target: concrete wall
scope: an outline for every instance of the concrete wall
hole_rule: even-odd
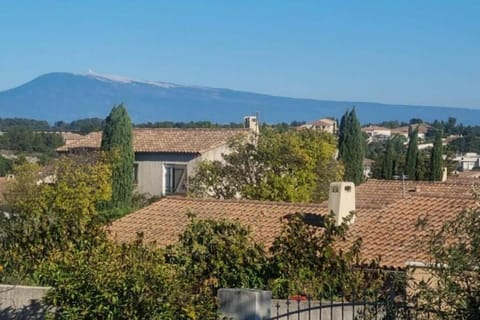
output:
[[[188,171],[188,175],[190,176],[194,175],[197,169],[200,162],[205,160],[210,161],[223,161],[223,154],[226,154],[230,152],[230,148],[229,150],[227,143],[216,148],[214,148],[193,159],[189,162]]]
[[[162,153],[135,153],[135,163],[138,164],[138,184],[135,190],[141,193],[147,193],[153,196],[159,196],[164,195],[164,181],[165,177],[164,166],[166,164],[180,164],[187,165],[187,175],[189,170],[188,166],[190,162],[198,157],[198,155],[192,154]]]
[[[21,286],[11,285],[0,285],[0,320],[7,319],[43,319],[47,311],[41,301],[44,296],[49,289],[50,288],[45,287]]]
[[[271,292],[267,291],[252,289],[223,288],[218,291],[219,308],[219,312],[222,318],[225,318],[231,320],[261,320],[270,318]]]
[[[165,173],[164,166],[170,164],[186,165],[187,169],[187,177],[194,175],[200,162],[204,160],[215,161],[213,160],[223,161],[222,154],[229,152],[228,146],[224,144],[216,148],[214,148],[200,155],[196,154],[164,153],[135,153],[135,162],[138,166],[137,178],[138,182],[136,189],[139,193],[147,193],[153,196],[160,196],[164,195],[164,191]]]

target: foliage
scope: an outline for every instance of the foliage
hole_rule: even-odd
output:
[[[349,181],[353,182],[357,185],[363,181],[363,161],[365,153],[365,141],[362,134],[360,124],[355,112],[355,107],[351,111],[347,110],[343,116],[340,123],[339,130],[338,148],[339,152],[339,160],[341,160],[345,166],[344,181]]]
[[[172,286],[174,271],[170,266],[164,263],[163,252],[152,246],[144,246],[140,240],[129,244],[116,244],[101,237],[96,245],[79,250],[75,249],[63,251],[57,249],[52,252],[47,262],[43,263],[39,271],[41,282],[52,287],[45,298],[46,304],[57,308],[57,317],[64,319],[177,319],[170,310],[175,301],[170,301],[169,293]]]
[[[408,177],[409,179],[414,180],[417,174],[417,169],[418,147],[418,129],[416,128],[410,132],[409,135],[409,140],[406,157],[405,166],[405,173]]]
[[[102,137],[101,150],[107,151],[115,153],[115,157],[112,158],[112,196],[110,201],[106,206],[110,208],[127,208],[131,206],[133,187],[133,164],[134,158],[132,125],[126,110],[122,104],[112,108],[112,111],[106,119],[105,126]]]
[[[95,222],[97,218],[95,208],[99,202],[108,200],[111,194],[110,180],[110,168],[100,156],[95,159],[75,158],[65,158],[58,161],[52,173],[42,173],[37,165],[28,163],[19,166],[14,169],[15,179],[10,183],[8,191],[5,195],[7,202],[7,209],[8,215],[0,215],[0,262],[4,267],[4,272],[0,281],[14,281],[23,282],[31,280],[35,270],[54,250],[65,250],[71,247],[80,247],[86,245],[85,239],[95,236],[99,231],[100,226]]]
[[[262,246],[254,243],[249,229],[242,226],[237,222],[232,222],[224,220],[198,220],[192,216],[190,223],[180,237],[179,242],[168,249],[167,260],[174,265],[178,272],[178,276],[181,280],[180,287],[180,298],[176,299],[180,309],[186,310],[194,319],[213,319],[216,311],[216,294],[218,289],[231,287],[242,288],[264,288],[263,276],[266,259]]]
[[[403,136],[394,136],[386,140],[370,142],[367,146],[367,158],[374,160],[374,164],[372,170],[372,177],[378,179],[391,179],[404,173],[405,153],[405,149],[404,144],[407,139]],[[391,156],[391,163],[389,159],[385,159]],[[391,169],[391,176],[388,174]],[[390,162],[390,166],[386,164]],[[386,149],[391,148],[391,151]],[[392,168],[389,170],[386,168]]]
[[[11,160],[0,155],[0,176],[5,176],[12,171],[13,167],[13,160]]]
[[[418,150],[417,154],[415,175],[414,179],[421,181],[424,180],[429,180],[430,178],[430,154],[427,150],[423,149],[425,150]]]
[[[364,276],[362,272],[355,269],[355,265],[359,264],[359,252],[361,244],[360,238],[348,245],[345,239],[348,229],[348,222],[351,216],[339,226],[335,226],[335,218],[333,214],[321,217],[304,214],[296,214],[287,218],[281,233],[274,241],[270,250],[271,261],[270,266],[270,287],[273,292],[274,296],[282,298],[297,294],[306,295],[314,298],[327,297],[331,295],[349,294],[353,291],[361,292],[365,287]]]
[[[47,121],[43,120],[37,120],[21,118],[0,118],[0,131],[4,132],[8,130],[13,127],[27,127],[33,130],[38,131],[44,131],[49,130],[49,125]]]
[[[98,131],[102,131],[105,125],[105,120],[98,118],[86,118],[82,119],[71,121],[73,122],[68,123],[61,121],[56,122],[52,128],[55,131],[69,131],[78,132],[81,134],[87,134],[91,132]]]
[[[439,229],[431,229],[424,240],[432,260],[428,263],[428,272],[431,276],[418,281],[414,287],[414,296],[420,307],[420,311],[427,311],[441,319],[480,319],[480,271],[478,267],[480,263],[480,217],[480,212],[478,208],[468,209],[461,212],[452,220],[443,222]]]
[[[53,154],[56,148],[60,147],[64,142],[62,137],[60,134],[56,133],[40,131],[35,131],[31,128],[26,126],[12,126],[7,129],[0,139],[0,148],[16,151],[27,152],[36,152]]]
[[[443,152],[442,139],[442,134],[439,130],[436,134],[434,143],[433,147],[431,151],[430,162],[430,180],[435,181],[441,181],[443,173],[443,160],[442,156]]]
[[[231,152],[223,155],[223,162],[218,161],[201,163],[195,175],[190,180],[189,193],[194,196],[212,196],[218,198],[232,198],[240,195],[248,199],[298,202],[321,201],[327,197],[329,183],[338,179],[342,173],[342,167],[334,160],[335,148],[335,139],[333,135],[308,129],[280,131],[268,127],[263,129],[256,142],[240,140],[234,141],[229,145]]]
[[[156,196],[152,196],[149,194],[134,192],[133,194],[131,207],[105,208],[102,204],[98,211],[98,215],[101,222],[105,224],[122,217],[132,212],[136,211],[149,205],[159,200],[161,198]]]
[[[387,142],[385,154],[382,165],[382,178],[387,179],[392,179],[393,173],[393,167],[394,163],[393,156],[394,158],[393,151],[393,143],[390,138]]]

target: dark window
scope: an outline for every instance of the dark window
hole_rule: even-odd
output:
[[[134,163],[133,168],[133,183],[135,186],[138,185],[138,163]]]
[[[165,192],[172,194],[179,194],[186,193],[186,165],[178,165],[165,165]]]

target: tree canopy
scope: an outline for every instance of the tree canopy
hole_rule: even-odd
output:
[[[249,199],[278,201],[301,202],[320,201],[326,199],[330,182],[337,180],[341,177],[343,168],[334,158],[336,141],[333,135],[308,129],[280,131],[270,128],[263,128],[256,142],[242,140],[232,141],[229,146],[232,152],[223,155],[224,161],[204,162],[200,164],[195,174],[190,180],[189,191],[191,195],[200,197],[211,196],[218,198],[232,198],[239,196]]]
[[[426,228],[428,232],[424,243],[431,259],[427,262],[428,275],[417,281],[413,287],[414,291],[414,297],[419,305],[419,311],[435,315],[440,319],[480,319],[480,232],[480,212],[478,208],[463,210],[452,219],[443,222],[440,228],[433,228],[428,220],[418,226],[422,228]]]
[[[132,126],[130,118],[124,106],[119,105],[114,107],[106,119],[101,142],[101,150],[109,152],[112,156],[112,196],[108,206],[114,208],[131,207],[133,188],[133,163],[134,159]]]
[[[46,173],[35,164],[28,163],[18,166],[14,169],[15,179],[11,180],[6,195],[6,211],[8,215],[0,214],[0,262],[9,278],[3,280],[0,273],[0,281],[30,281],[39,265],[48,258],[50,254],[56,250],[62,250],[85,245],[85,238],[95,237],[100,228],[97,224],[96,205],[109,199],[111,194],[110,179],[110,167],[102,159],[67,158],[57,161],[54,170],[50,173]]]
[[[339,152],[339,160],[341,160],[345,167],[344,180],[353,182],[357,185],[363,182],[363,161],[365,154],[365,144],[366,144],[361,131],[360,123],[356,115],[355,108],[351,110],[347,110],[341,119],[339,130],[338,148]]]
[[[431,151],[430,158],[430,180],[435,181],[441,181],[443,174],[443,160],[442,156],[443,152],[442,139],[442,132],[437,130],[433,147]]]
[[[416,179],[417,173],[418,146],[418,129],[416,128],[409,133],[409,139],[406,157],[405,168],[405,173],[408,177],[408,178],[413,180]]]

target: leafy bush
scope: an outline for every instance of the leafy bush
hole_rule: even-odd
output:
[[[181,310],[186,310],[189,317],[196,319],[210,319],[215,317],[217,306],[216,295],[219,288],[233,287],[242,288],[264,288],[264,270],[266,263],[263,247],[254,243],[249,230],[238,223],[224,220],[199,220],[193,217],[190,223],[180,237],[179,242],[175,245],[170,247],[167,252],[167,262],[171,263],[177,270],[180,281],[177,301]]]
[[[52,286],[45,299],[46,304],[56,308],[57,317],[64,319],[77,319],[81,318],[98,319],[174,319],[170,306],[174,303],[170,299],[169,294],[171,290],[174,271],[163,260],[163,254],[159,249],[142,245],[141,241],[137,241],[130,244],[117,244],[105,239],[94,246],[82,250],[54,251],[38,271],[41,283]]]

